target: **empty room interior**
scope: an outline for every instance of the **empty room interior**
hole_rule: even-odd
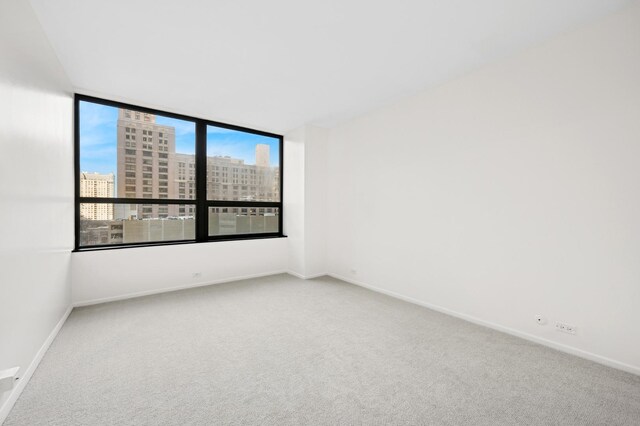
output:
[[[640,425],[640,0],[458,0],[192,1],[0,0],[0,425]]]

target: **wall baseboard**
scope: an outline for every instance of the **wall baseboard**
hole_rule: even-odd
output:
[[[14,405],[17,400],[29,381],[52,343],[65,323],[73,308],[74,307],[70,305],[45,341],[28,367],[20,377],[8,398],[0,409],[0,425],[5,421]]]
[[[483,326],[539,344],[573,355],[610,367],[640,376],[640,367],[631,365],[573,347],[546,339],[508,327],[497,324],[426,302],[391,291],[370,285],[338,274],[328,273],[329,276],[385,295],[417,305]]]
[[[306,280],[328,275],[327,273],[322,273],[307,275],[303,275],[294,271],[288,269],[287,273],[296,277]]]
[[[165,293],[182,290],[237,281],[287,273],[289,271],[283,270],[240,276],[231,277],[217,280],[188,284],[166,288],[138,292],[128,293],[120,295],[74,302],[72,307],[80,307],[129,299],[151,295]]]

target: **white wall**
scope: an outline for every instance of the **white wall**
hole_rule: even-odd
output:
[[[640,373],[640,5],[632,8],[406,100],[345,123],[332,131],[328,155],[329,183],[329,273],[533,338]],[[536,314],[577,326],[576,336],[557,332],[552,324],[538,326],[533,319]]]
[[[288,271],[302,278],[310,278],[327,274],[326,257],[326,157],[328,129],[308,125],[287,133],[285,137],[284,180],[285,184],[284,203],[285,214],[284,219],[285,232],[289,239]]]
[[[305,257],[305,276],[313,277],[327,274],[326,254],[327,250],[326,240],[327,196],[326,192],[327,188],[326,180],[328,172],[326,160],[327,154],[327,143],[330,130],[315,126],[306,126],[305,153]]]
[[[287,268],[287,238],[282,238],[191,244],[83,252],[73,253],[72,266],[73,299],[74,305],[81,305],[120,299],[178,289],[286,272]],[[194,273],[200,273],[199,277],[194,277]]]
[[[30,366],[58,323],[68,311],[70,304],[70,259],[73,240],[73,177],[72,102],[70,85],[27,1],[3,0],[0,4],[0,196],[2,200],[0,211],[0,370],[17,366],[21,367],[22,378],[14,389],[21,388],[28,378]],[[17,395],[16,391],[0,394],[0,424]]]
[[[305,195],[304,186],[305,162],[305,145],[306,129],[303,127],[287,133],[284,137],[283,161],[284,165],[283,176],[284,181],[283,196],[283,207],[284,213],[283,220],[284,232],[288,240],[288,270],[293,274],[304,277],[305,273],[304,241],[305,210],[304,199]]]

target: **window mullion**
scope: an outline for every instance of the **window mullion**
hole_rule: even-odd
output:
[[[207,195],[207,186],[206,182],[207,176],[207,156],[206,123],[200,119],[196,123],[196,212],[196,241],[206,241],[208,238],[208,218]]]

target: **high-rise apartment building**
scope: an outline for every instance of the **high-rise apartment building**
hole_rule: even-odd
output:
[[[110,198],[114,197],[114,174],[105,174],[81,172],[80,179],[80,196],[85,197],[101,197]],[[80,206],[80,213],[82,218],[89,220],[112,220],[114,215],[113,204],[104,204],[82,203]]]
[[[187,154],[175,154],[175,186],[177,194],[174,198],[183,199],[194,199],[196,195],[195,178],[195,156]],[[178,216],[194,216],[195,212],[195,205],[178,205]]]
[[[154,198],[158,199],[175,198],[176,193],[174,185],[175,145],[175,127],[156,124],[155,115],[120,108],[117,126],[117,191],[118,197],[129,198]],[[118,212],[119,218],[161,218],[175,215],[177,211],[177,206],[165,206],[150,204],[130,205]]]
[[[269,145],[265,144],[256,144],[256,166],[263,167],[270,167],[270,149]]]
[[[196,167],[194,155],[176,153],[175,132],[174,127],[156,124],[156,116],[120,108],[117,130],[117,181],[118,197],[130,198],[182,199],[192,200],[196,197],[195,176]],[[279,168],[270,166],[270,156],[269,145],[257,144],[255,150],[255,164],[246,164],[245,160],[223,156],[207,157],[207,199],[239,201],[276,201],[280,199]],[[117,219],[142,219],[195,216],[195,204],[169,205],[139,204],[141,205],[119,206],[115,215]],[[241,211],[246,209],[228,209],[213,209],[211,213],[248,213]],[[257,213],[274,213],[273,209],[261,210]]]
[[[280,199],[277,168],[265,167],[247,164],[241,159],[233,158],[226,156],[207,157],[207,195],[209,199],[248,201],[274,201]],[[256,158],[259,153],[258,146],[256,148]]]
[[[211,199],[231,201],[269,201],[280,200],[279,176],[278,168],[266,167],[260,167],[256,165],[247,164],[241,159],[232,158],[228,156],[207,157],[207,198]],[[175,154],[175,186],[178,199],[193,199],[195,195],[195,156],[186,154]],[[180,205],[179,210],[180,215],[193,216],[195,207],[191,205]],[[258,156],[258,148],[256,148],[256,160]]]

